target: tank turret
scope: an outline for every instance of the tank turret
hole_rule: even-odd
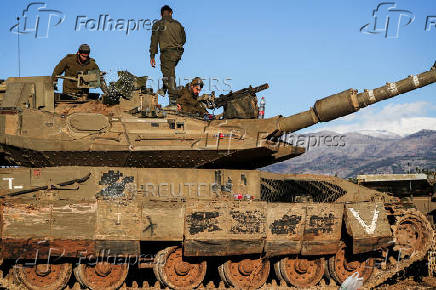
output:
[[[377,88],[359,93],[353,88],[317,101],[310,110],[287,117],[278,116],[265,119],[258,118],[257,93],[269,87],[267,83],[258,87],[250,87],[215,98],[213,94],[204,100],[225,108],[221,117],[191,115],[162,108],[158,103],[158,96],[145,86],[147,77],[136,77],[127,72],[119,73],[120,81],[103,87],[105,93],[102,97],[94,93],[83,96],[71,96],[54,92],[51,77],[34,77],[8,78],[0,87],[0,91],[5,88],[0,107],[0,151],[8,163],[27,167],[82,166],[162,167],[251,169],[265,166],[303,154],[304,148],[293,146],[280,138],[285,132],[293,132],[320,122],[327,122],[352,113],[369,105],[436,82],[436,70],[432,70]],[[88,87],[99,77],[81,76],[77,78],[78,85]]]

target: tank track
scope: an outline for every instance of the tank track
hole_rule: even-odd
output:
[[[426,244],[422,246],[419,250],[413,252],[408,259],[401,259],[401,252],[398,260],[394,263],[389,263],[384,271],[375,267],[371,278],[365,283],[364,287],[373,288],[379,286],[391,278],[395,278],[397,274],[409,267],[413,264],[425,258],[432,245],[434,233],[432,228],[426,217],[419,211],[415,209],[411,209],[403,210],[405,209],[392,208],[396,221],[391,227],[394,234],[394,250],[397,250],[398,245],[397,243],[398,239],[395,235],[399,228],[401,222],[408,218],[416,217],[426,222],[422,223],[423,230],[427,232],[429,236]]]
[[[427,256],[428,269],[428,273],[430,277],[434,277],[436,273],[436,243],[435,226],[433,226],[433,231],[434,235],[433,236],[433,240],[431,248],[428,253]]]
[[[139,282],[133,281],[130,286],[127,286],[125,282],[119,289],[122,290],[151,289],[155,290],[160,289],[171,289],[167,287],[162,287],[160,283],[156,282],[154,285],[150,285],[146,282],[141,286],[139,286]],[[13,290],[27,290],[27,288],[16,283],[9,275],[4,278],[0,279],[0,287]],[[281,290],[298,289],[300,288],[285,285],[287,284],[283,281],[278,283],[277,280],[272,280],[271,282],[266,284],[259,289],[277,289]],[[230,287],[226,287],[223,281],[219,282],[218,284],[211,281],[207,283],[202,283],[197,289],[233,289]],[[333,289],[337,290],[338,286],[336,285],[326,285],[322,279],[319,286],[309,288],[316,290],[320,289],[326,290]],[[79,282],[75,282],[72,287],[68,286],[64,290],[74,290],[85,289],[80,286]]]
[[[396,278],[398,274],[415,263],[426,258],[428,253],[430,253],[435,244],[434,237],[434,232],[430,224],[422,213],[414,209],[405,209],[392,206],[390,209],[395,220],[391,226],[394,236],[394,246],[389,249],[391,253],[386,254],[386,262],[379,264],[379,267],[375,266],[372,275],[364,285],[364,288],[369,289],[378,287],[391,280]],[[400,250],[403,245],[400,243],[405,240],[400,236],[405,233],[400,228],[405,224],[412,220],[418,222],[420,229],[425,235],[426,239],[424,243],[420,245],[419,249],[401,254]],[[171,289],[163,286],[164,284],[157,281],[151,286],[146,280],[143,283],[135,281],[131,281],[122,285],[120,289]],[[12,270],[4,277],[3,272],[0,270],[0,286],[9,289],[28,289],[16,282],[13,277]],[[285,281],[273,279],[259,289],[297,289],[296,287],[288,286]],[[218,282],[210,281],[201,283],[197,289],[227,289],[232,288],[226,286],[223,281]],[[338,285],[333,279],[330,279],[329,285],[325,284],[328,279],[322,279],[317,286],[311,287],[311,289],[337,289]],[[74,283],[64,289],[83,289],[78,281]]]

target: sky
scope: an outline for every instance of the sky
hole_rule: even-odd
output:
[[[167,4],[173,8],[174,16],[186,29],[187,41],[182,59],[176,69],[176,75],[182,85],[197,75],[206,79],[205,93],[214,89],[217,94],[267,82],[271,87],[258,95],[266,98],[266,117],[294,114],[307,109],[318,99],[351,88],[360,90],[374,88],[429,69],[436,59],[436,0],[382,2],[365,0],[337,1],[308,0],[304,1],[196,1],[146,1],[142,0],[126,1],[113,0],[80,2],[60,0],[56,1],[27,1],[3,0],[0,15],[0,80],[19,75],[18,54],[18,36],[16,30],[17,17],[21,17],[20,33],[20,76],[51,75],[54,67],[66,54],[75,53],[82,42],[91,45],[91,55],[110,80],[116,80],[116,70],[127,70],[137,75],[151,77],[150,86],[156,88],[161,74],[158,68],[152,69],[149,63],[150,22],[160,18],[160,7]],[[436,129],[435,84],[376,104],[348,117],[317,125],[306,130],[331,130],[343,133],[358,130],[387,130],[402,135],[412,133],[422,129]],[[98,29],[94,25],[105,16],[121,23],[117,30],[101,23]],[[39,25],[36,30],[34,23],[39,15]],[[29,8],[24,17],[23,12],[30,4]],[[160,102],[169,103],[167,97]],[[385,27],[386,18],[390,24]],[[374,20],[378,26],[374,30]],[[25,29],[24,20],[28,21]],[[126,31],[127,22],[130,28]]]

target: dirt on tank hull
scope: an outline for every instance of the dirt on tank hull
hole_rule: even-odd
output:
[[[161,169],[96,167],[58,167],[54,168],[0,168],[2,200],[1,216],[2,224],[2,255],[4,268],[13,261],[12,274],[19,283],[31,289],[62,288],[70,281],[72,272],[80,284],[91,289],[116,289],[124,283],[129,271],[152,267],[157,280],[163,285],[175,289],[195,288],[205,282],[206,272],[222,279],[226,285],[238,288],[258,288],[264,285],[273,270],[279,279],[290,286],[305,287],[317,285],[323,277],[327,267],[331,277],[341,284],[352,272],[358,271],[368,286],[376,286],[415,261],[424,257],[432,241],[431,225],[423,215],[401,203],[396,198],[334,177],[306,175],[282,175],[253,170]],[[218,269],[211,269],[209,265],[218,265]]]

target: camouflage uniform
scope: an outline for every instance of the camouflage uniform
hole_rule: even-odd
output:
[[[99,70],[98,66],[93,58],[88,58],[88,60],[83,63],[79,63],[79,54],[69,54],[65,57],[64,57],[54,69],[52,76],[53,81],[55,82],[56,76],[60,75],[65,71],[65,76],[72,77],[76,77],[79,71],[86,72],[92,70]],[[85,94],[89,93],[89,89],[81,89],[77,88],[77,85],[75,81],[65,79],[63,82],[63,93],[68,94]]]
[[[176,86],[175,77],[175,68],[180,60],[184,50],[183,47],[186,41],[186,37],[184,27],[170,16],[162,16],[162,19],[154,23],[152,30],[150,49],[150,58],[153,59],[158,52],[158,44],[160,48],[160,53],[161,69],[163,76],[163,91],[168,91],[170,98],[170,104],[175,104],[176,98],[174,91]]]
[[[197,96],[194,95],[191,89],[190,83],[189,83],[184,87],[183,87],[179,93],[179,99],[178,97],[177,102],[181,107],[181,111],[186,113],[193,114],[197,114],[202,117],[203,115],[208,113],[208,111],[202,106],[201,102],[197,100]]]

